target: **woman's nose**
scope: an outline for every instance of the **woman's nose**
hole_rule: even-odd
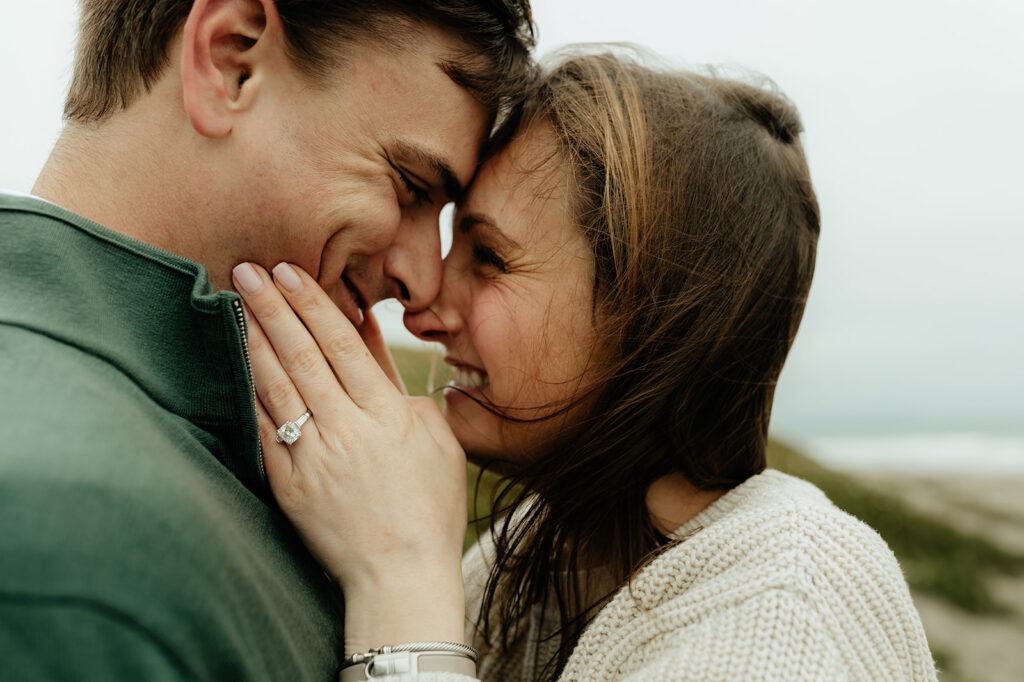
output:
[[[421,311],[407,311],[403,318],[406,328],[419,339],[426,341],[445,343],[450,337],[452,332],[433,305]]]

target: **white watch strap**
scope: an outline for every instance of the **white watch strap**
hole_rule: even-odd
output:
[[[463,655],[446,652],[424,651],[426,652],[396,652],[384,654],[378,654],[369,660],[342,668],[339,677],[339,682],[360,682],[385,677],[389,675],[414,674],[425,672],[440,672],[461,674],[471,677],[476,677],[476,666],[474,661]]]

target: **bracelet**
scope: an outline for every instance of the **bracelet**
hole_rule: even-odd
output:
[[[416,642],[407,644],[384,646],[362,653],[355,654],[345,660],[340,671],[339,682],[361,682],[396,674],[416,674],[422,672],[441,672],[456,673],[476,678],[476,662],[478,655],[475,649],[467,645],[448,642]]]

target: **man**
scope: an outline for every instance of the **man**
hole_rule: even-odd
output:
[[[84,4],[74,76],[66,107],[67,124],[30,197],[0,196],[0,426],[0,679],[99,679],[326,680],[335,675],[341,655],[340,598],[271,501],[263,468],[246,347],[243,306],[229,287],[231,268],[239,262],[293,262],[312,274],[357,326],[367,306],[393,295],[414,311],[433,299],[441,280],[437,214],[471,179],[481,142],[527,78],[532,37],[527,0],[484,1],[92,0]]]

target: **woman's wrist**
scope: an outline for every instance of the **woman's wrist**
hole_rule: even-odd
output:
[[[344,585],[345,603],[345,655],[348,656],[382,646],[424,641],[464,642],[465,599],[460,570],[445,572],[441,575],[431,578],[418,572],[413,576],[406,575],[365,581],[358,585]]]

